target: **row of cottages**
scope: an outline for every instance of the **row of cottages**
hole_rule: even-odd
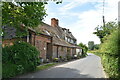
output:
[[[40,57],[44,59],[47,59],[52,60],[54,58],[59,58],[60,56],[65,57],[68,55],[73,56],[77,54],[81,53],[81,48],[77,46],[77,41],[76,39],[69,30],[70,29],[63,28],[59,26],[59,22],[58,19],[52,18],[51,21],[51,25],[49,25],[45,23],[40,24],[38,27],[33,28],[29,28],[29,35],[26,36],[26,38],[25,36],[23,40],[27,42],[28,42],[36,47],[40,52],[39,58]],[[7,44],[12,45],[13,43],[16,39],[17,38],[14,38],[10,39],[5,39],[3,42],[3,46],[5,46]],[[12,30],[14,31],[11,31],[12,36],[16,36],[15,35],[14,33],[15,31],[13,28]],[[9,33],[10,35],[10,32]]]

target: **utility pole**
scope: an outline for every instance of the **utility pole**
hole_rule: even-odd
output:
[[[103,17],[102,15],[103,21],[103,27],[105,27],[105,19],[104,12],[104,8],[105,0],[103,0]]]

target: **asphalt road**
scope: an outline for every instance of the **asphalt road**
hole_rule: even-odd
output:
[[[93,54],[89,53],[87,54],[89,55],[85,58],[80,59],[73,61],[63,64],[50,68],[46,70],[39,71],[25,75],[19,76],[19,78],[105,78],[105,74],[102,67],[101,62],[101,61],[100,57],[97,56]]]

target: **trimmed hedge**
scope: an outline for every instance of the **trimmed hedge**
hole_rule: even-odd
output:
[[[117,30],[116,30],[112,33],[110,33],[112,34],[108,36],[106,41],[100,45],[100,49],[99,52],[96,52],[94,53],[101,57],[103,66],[105,70],[106,73],[108,74],[109,78],[115,78],[115,80],[118,80],[120,77],[120,66],[119,59],[120,53],[119,55],[120,47],[120,38],[118,37],[120,34],[120,32]]]
[[[3,62],[2,67],[3,67],[2,70],[2,74],[3,78],[7,78],[15,76],[19,74],[20,74],[28,72],[33,71],[35,70],[37,65],[39,61],[39,60],[38,56],[40,52],[33,46],[30,44],[22,41],[18,41],[14,43],[15,44],[11,46],[7,46],[2,49],[2,64]]]
[[[118,63],[118,57],[111,56],[106,54],[103,54],[102,57],[102,63],[106,73],[109,75],[109,78],[118,78],[119,79],[120,75],[119,77],[119,73],[118,68],[119,68]]]

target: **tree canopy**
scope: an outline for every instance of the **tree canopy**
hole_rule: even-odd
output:
[[[19,35],[16,37],[20,37],[26,35],[27,35],[27,28],[30,27],[37,27],[42,21],[45,17],[46,16],[47,16],[45,8],[45,3],[43,2],[3,2],[2,5],[2,14],[3,12],[2,17],[2,26],[13,27],[17,30],[17,33],[15,34]],[[23,25],[24,26],[24,30],[23,28],[21,32],[21,29]],[[7,33],[4,32],[4,28],[3,31],[3,35]]]
[[[88,49],[90,50],[94,50],[94,41],[89,41],[88,44]]]
[[[9,2],[3,2],[2,10],[3,11],[1,12],[5,14],[2,14],[2,25],[7,25],[15,27],[19,27],[21,23],[22,25],[23,23],[26,27],[30,26],[28,27],[33,27],[37,25],[43,20],[46,15],[45,6],[43,2],[15,2],[17,3]]]
[[[88,49],[88,48],[85,44],[81,43],[80,42],[78,46],[80,46],[83,50],[85,52],[82,52],[86,54]]]
[[[27,28],[30,27],[37,27],[44,19],[47,15],[45,7],[45,4],[48,4],[47,1],[43,1],[45,2],[3,2],[2,5],[2,14],[3,12],[2,17],[2,26],[5,26],[12,27],[16,28],[18,33],[16,34],[20,36],[26,35],[27,31]],[[24,26],[24,31],[25,29],[24,33],[23,30],[21,33],[20,29],[21,31],[21,27],[19,26]],[[56,4],[62,3],[62,1],[54,1],[54,0],[52,1],[57,3]],[[4,31],[3,32],[4,34]]]
[[[95,34],[100,38],[101,43],[103,43],[105,38],[106,37],[111,34],[114,30],[118,28],[116,22],[109,22],[104,25],[106,26],[99,26],[95,28],[96,30],[97,31],[92,33]]]

